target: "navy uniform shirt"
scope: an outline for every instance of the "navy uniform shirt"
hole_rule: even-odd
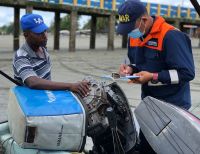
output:
[[[142,98],[147,96],[151,96],[161,100],[163,100],[181,107],[188,109],[191,107],[191,103],[190,88],[189,82],[194,78],[195,74],[194,64],[192,52],[191,42],[187,35],[177,30],[172,30],[167,32],[164,38],[163,43],[163,51],[158,51],[145,47],[135,47],[133,48],[129,46],[128,52],[128,56],[131,63],[135,65],[138,69],[140,71],[158,72],[158,83],[154,84],[150,81],[146,84],[142,85]],[[149,46],[153,46],[157,45],[157,40],[150,39],[147,43]]]

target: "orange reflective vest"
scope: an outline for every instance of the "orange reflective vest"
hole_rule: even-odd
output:
[[[144,46],[148,48],[154,49],[160,51],[162,51],[163,40],[165,36],[166,33],[170,30],[175,30],[176,28],[170,25],[165,22],[164,18],[160,17],[156,17],[156,19],[150,32],[145,38],[142,42],[140,38],[134,39],[135,38],[130,38],[130,47],[142,47]],[[149,46],[148,47],[147,42],[152,39],[153,38],[158,40],[158,42],[157,46]]]

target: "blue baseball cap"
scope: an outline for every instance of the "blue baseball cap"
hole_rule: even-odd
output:
[[[118,24],[117,31],[118,34],[125,35],[132,31],[134,28],[136,20],[140,17],[145,13],[147,12],[146,8],[143,3],[137,0],[128,0],[123,3],[123,4],[119,6],[118,11],[119,21],[120,23]]]
[[[41,16],[37,14],[27,14],[23,16],[22,15],[21,22],[21,26],[23,31],[30,30],[32,32],[37,33],[41,33],[48,29],[48,27],[44,22],[42,16]]]

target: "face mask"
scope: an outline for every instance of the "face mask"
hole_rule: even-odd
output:
[[[144,28],[144,32],[141,32],[139,28],[141,24],[141,21],[139,27],[135,29],[128,34],[128,37],[135,38],[139,38],[143,36],[145,32],[145,30]]]
[[[145,34],[143,33],[138,29],[140,28],[137,28],[135,29],[128,34],[128,37],[135,38],[139,38],[143,36]]]

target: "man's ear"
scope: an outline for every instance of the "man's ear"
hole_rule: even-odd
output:
[[[24,37],[28,37],[28,32],[24,32]]]

